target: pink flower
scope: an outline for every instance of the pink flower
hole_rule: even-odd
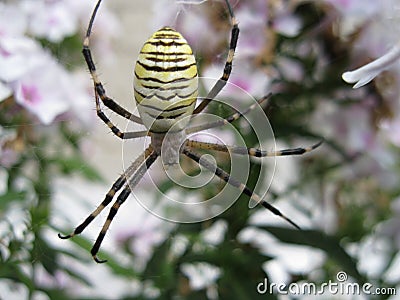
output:
[[[237,57],[253,57],[259,53],[265,46],[266,41],[265,38],[266,22],[267,16],[266,3],[260,3],[256,6],[257,3],[250,2],[246,2],[239,6],[235,14],[236,18],[239,22],[240,30],[240,37],[238,41],[237,49],[236,54]]]
[[[8,36],[0,36],[0,80],[7,82],[15,81],[36,68],[41,64],[41,57],[43,54],[43,50],[39,44],[39,43],[32,39],[24,36],[20,36],[16,37],[7,35]]]
[[[69,80],[67,72],[50,57],[44,55],[42,58],[42,62],[41,66],[31,72],[28,73],[11,85],[14,91],[14,95],[17,102],[36,115],[43,124],[50,124],[56,116],[67,111],[69,107],[66,91],[68,90],[67,85]]]
[[[87,19],[93,7],[78,1],[47,1],[41,0],[34,3],[30,1],[20,1],[13,5],[0,4],[0,101],[13,95],[17,103],[24,107],[37,117],[44,124],[50,124],[59,115],[66,112],[71,112],[81,121],[85,124],[89,124],[93,114],[92,88],[90,87],[90,79],[85,72],[86,80],[82,79],[78,72],[69,72],[44,48],[34,39],[35,35],[56,42],[71,34],[75,34],[78,29],[78,17]],[[111,33],[110,29],[104,32]],[[31,36],[26,36],[29,31]],[[82,8],[75,13],[78,8]]]
[[[0,1],[0,37],[5,35],[12,36],[16,36],[23,35],[27,28],[28,21],[26,15],[21,12],[17,4],[13,3],[14,4],[6,4]]]
[[[36,36],[44,38],[52,42],[61,42],[65,37],[73,35],[77,30],[78,24],[76,14],[71,11],[68,6],[67,1],[49,1],[41,0],[39,1],[24,1],[21,5],[29,17],[29,31]]]

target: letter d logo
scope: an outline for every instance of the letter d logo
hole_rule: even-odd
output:
[[[257,291],[259,294],[263,294],[267,293],[268,284],[267,283],[267,278],[264,278],[264,281],[259,283],[258,283],[257,287]]]

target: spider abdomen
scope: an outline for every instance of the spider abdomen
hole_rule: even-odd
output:
[[[145,43],[140,52],[135,68],[134,89],[134,93],[140,115],[144,124],[151,132],[167,132],[174,124],[180,131],[186,126],[193,111],[197,97],[198,89],[198,82],[196,61],[191,48],[180,33],[169,27],[164,27],[153,34]]]

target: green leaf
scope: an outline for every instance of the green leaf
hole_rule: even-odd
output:
[[[2,195],[0,195],[0,211],[4,211],[8,205],[12,202],[25,200],[26,196],[26,192],[22,191],[21,192],[13,191],[8,191],[8,192]]]
[[[32,255],[34,261],[39,262],[40,262],[49,274],[54,275],[55,275],[55,273],[59,268],[59,266],[57,262],[57,251],[49,246],[40,236],[36,235],[36,237],[33,244]]]
[[[60,168],[62,173],[67,174],[71,174],[75,172],[79,173],[81,175],[87,179],[93,181],[101,181],[102,179],[97,170],[92,167],[84,161],[81,157],[77,156],[65,158],[58,157],[60,158],[55,158],[54,161]]]

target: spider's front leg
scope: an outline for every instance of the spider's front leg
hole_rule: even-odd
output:
[[[233,12],[232,6],[230,4],[228,0],[225,0],[229,13],[232,27],[231,34],[229,50],[226,60],[222,76],[218,80],[212,88],[205,98],[194,111],[193,114],[197,114],[204,110],[209,103],[216,97],[226,84],[230,76],[232,69],[232,64],[237,44],[239,36],[239,30],[238,23]]]
[[[106,95],[104,87],[99,78],[97,73],[96,68],[91,52],[89,44],[90,44],[90,37],[94,20],[101,3],[101,0],[99,0],[96,5],[92,14],[86,33],[83,44],[82,54],[83,54],[85,61],[87,65],[93,81],[96,97],[96,101],[98,101],[98,96],[104,104],[104,105],[119,115],[129,120],[139,124],[142,124],[140,117],[134,115],[121,106],[112,99]],[[96,105],[96,110],[97,108],[99,116],[100,106]],[[110,127],[102,117],[101,119]]]

